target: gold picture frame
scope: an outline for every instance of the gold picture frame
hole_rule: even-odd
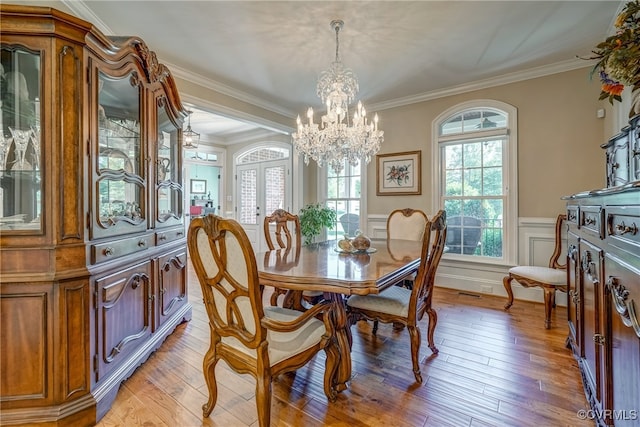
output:
[[[382,154],[376,156],[376,175],[377,181],[376,194],[380,196],[389,195],[421,195],[421,151],[409,151],[396,153]]]

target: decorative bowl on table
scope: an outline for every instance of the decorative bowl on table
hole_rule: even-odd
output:
[[[356,252],[365,252],[370,248],[371,244],[371,243],[370,239],[363,234],[361,233],[357,233],[356,237],[351,240],[351,244],[353,248]]]

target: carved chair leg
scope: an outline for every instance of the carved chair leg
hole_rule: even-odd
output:
[[[428,345],[431,350],[433,354],[438,354],[439,351],[435,344],[434,339],[434,335],[437,323],[437,312],[430,307],[427,310],[428,318],[428,322],[429,320],[427,334]]]
[[[209,394],[208,401],[202,407],[204,418],[209,417],[216,404],[217,398],[217,384],[215,374],[215,369],[218,359],[216,355],[213,341],[212,344],[205,356],[203,363],[203,371]]]
[[[256,397],[258,420],[258,425],[261,427],[270,427],[271,394],[271,377],[267,374],[259,375],[256,377]]]
[[[417,383],[422,383],[422,378],[419,365],[419,357],[420,341],[421,341],[419,328],[413,325],[408,325],[407,328],[408,329],[411,341],[411,353],[413,369],[415,379]]]
[[[508,302],[505,304],[504,309],[507,310],[512,306],[514,299],[513,293],[511,285],[511,281],[514,279],[509,275],[510,276],[505,276],[503,279],[503,285],[508,295]]]
[[[545,318],[545,328],[550,330],[551,324],[551,314],[554,302],[555,290],[545,288],[544,291]]]

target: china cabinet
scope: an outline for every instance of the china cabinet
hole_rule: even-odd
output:
[[[635,116],[621,133],[602,146],[606,151],[606,166],[607,188],[567,196],[568,248],[568,275],[569,295],[568,308],[569,332],[568,343],[579,363],[586,395],[592,409],[591,414],[598,426],[640,426],[640,193],[638,140],[640,133],[640,116]]]
[[[0,425],[94,425],[110,407],[120,385],[159,346],[178,324],[191,318],[191,307],[187,300],[186,245],[183,207],[181,128],[185,114],[172,75],[139,37],[106,37],[87,22],[51,8],[0,4],[0,91],[0,349]]]

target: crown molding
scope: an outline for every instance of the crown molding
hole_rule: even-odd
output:
[[[367,111],[378,111],[436,99],[451,96],[457,95],[469,92],[518,82],[551,75],[586,67],[590,65],[590,62],[577,58],[549,65],[537,67],[518,72],[510,73],[443,89],[385,101],[369,105]]]
[[[184,93],[181,96],[183,103],[195,105],[202,109],[224,116],[248,123],[253,125],[257,125],[269,131],[287,135],[293,132],[295,128],[293,126],[289,126],[273,121],[242,111],[237,110],[217,103]]]
[[[295,118],[297,114],[292,111],[284,108],[274,103],[244,92],[222,83],[187,70],[174,64],[163,62],[171,71],[174,76],[220,93],[261,108],[280,114],[286,117]]]
[[[76,16],[89,22],[104,34],[112,34],[114,33],[107,24],[106,24],[95,14],[85,5],[85,1],[69,0],[60,0],[62,4],[63,4],[73,12]]]
[[[498,76],[437,90],[375,103],[368,105],[367,111],[379,111],[465,93],[469,92],[518,82],[586,67],[590,63],[579,58],[575,58],[553,64]],[[180,66],[162,61],[169,68],[174,76],[260,108],[294,119],[298,113],[282,107],[272,102],[239,90],[227,85],[187,70]],[[243,119],[280,133],[291,133],[295,128],[286,126],[200,99],[198,99],[197,104],[215,107],[214,111],[224,113],[228,111],[230,117]],[[86,0],[61,0],[61,2],[78,16],[90,22],[101,31],[106,34],[114,33],[106,24],[85,5]],[[624,6],[622,2],[619,10]]]

